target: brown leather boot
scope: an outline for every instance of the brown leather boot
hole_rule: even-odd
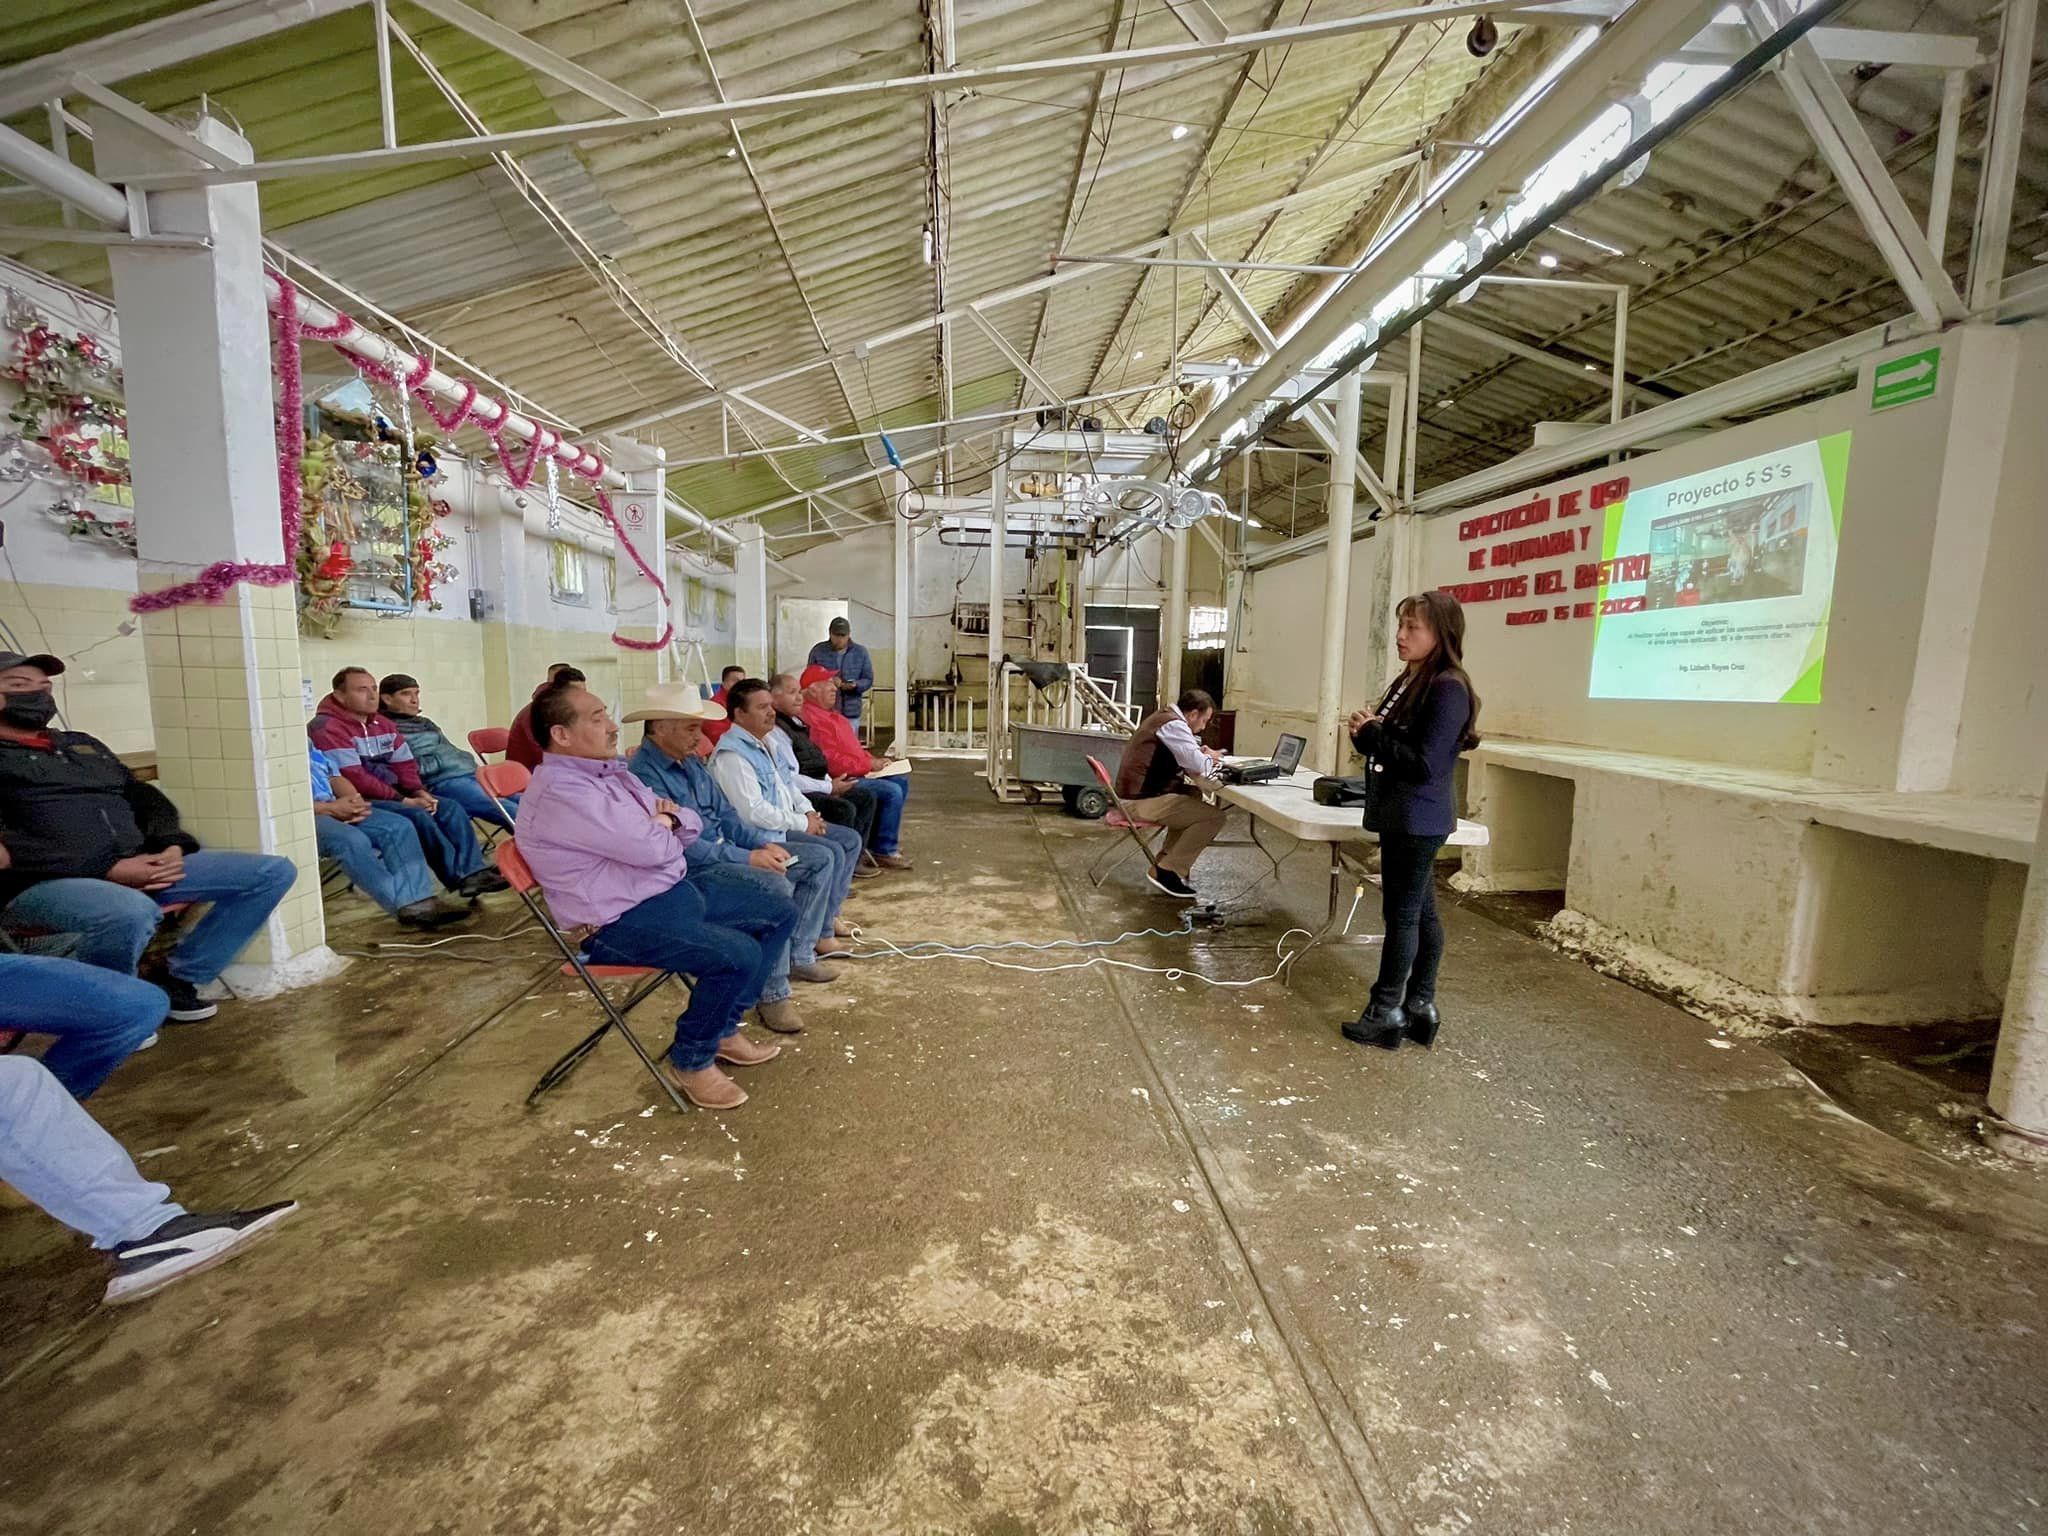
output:
[[[756,1020],[764,1027],[781,1034],[795,1034],[803,1031],[803,1022],[792,1000],[786,998],[776,1002],[758,1004],[755,1011]]]
[[[736,1031],[720,1043],[716,1059],[720,1062],[737,1066],[755,1066],[770,1061],[781,1054],[782,1048],[779,1044],[757,1042]]]
[[[677,1069],[672,1062],[664,1058],[659,1064],[662,1075],[691,1103],[702,1109],[717,1110],[733,1109],[745,1103],[749,1097],[741,1087],[714,1065],[687,1072]]]

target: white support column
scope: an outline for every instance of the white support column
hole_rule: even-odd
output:
[[[1951,70],[1945,73],[1926,229],[1927,238],[1937,252],[1945,252],[1951,209],[1954,175],[1960,139],[1960,120],[1969,81],[1968,71]]]
[[[1324,593],[1324,644],[1318,686],[1315,732],[1311,743],[1313,764],[1323,773],[1337,774],[1342,760],[1340,732],[1343,718],[1343,668],[1346,655],[1360,405],[1360,380],[1355,369],[1339,382],[1335,424],[1337,441],[1328,494],[1326,573]]]
[[[767,588],[767,558],[765,532],[758,523],[749,523],[738,528],[739,542],[734,551],[735,578],[736,664],[746,669],[749,676],[765,678],[771,669],[770,628]]]
[[[2009,329],[1972,325],[1950,332],[1940,364],[1949,393],[1949,430],[1933,512],[1934,531],[1915,661],[1901,725],[1895,789],[1935,792],[1949,790],[1959,743],[1973,637],[1982,598],[2017,375],[2019,338]]]
[[[223,561],[275,565],[290,560],[282,539],[258,197],[252,184],[149,195],[148,214],[153,230],[209,238],[211,249],[108,251],[122,328],[131,464],[136,498],[140,589],[153,592],[190,580],[206,566]],[[326,947],[307,765],[294,587],[242,584],[217,604],[193,603],[144,615],[143,634],[161,788],[179,808],[184,825],[208,847],[281,855],[296,863],[300,877],[228,975],[236,990],[263,995],[327,976],[343,964]],[[95,118],[94,162],[109,176],[188,168],[205,163],[113,112]],[[218,120],[203,116],[191,132],[210,151],[240,163],[252,157],[247,141]]]
[[[1162,609],[1159,640],[1159,704],[1161,708],[1173,705],[1182,691],[1183,654],[1186,644],[1191,534],[1186,530],[1173,530],[1164,535],[1167,547],[1164,553],[1168,567],[1166,599]]]
[[[1007,434],[997,440],[998,462],[991,474],[989,490],[989,547],[987,551],[988,600],[986,746],[986,759],[990,788],[996,788],[1008,722],[999,717],[1001,692],[999,682],[1004,633],[1004,554],[1007,532],[1007,450],[1014,434]]]
[[[1417,321],[1408,332],[1408,362],[1405,397],[1406,425],[1405,457],[1401,498],[1404,505],[1412,506],[1416,493],[1416,481],[1419,438],[1419,419],[1424,321]]]
[[[911,685],[913,681],[911,623],[914,605],[913,552],[915,525],[903,512],[906,494],[912,488],[908,474],[898,468],[893,474],[891,505],[895,508],[893,539],[892,664],[896,694],[895,722],[897,734],[896,751],[907,752],[911,714]]]
[[[659,638],[670,617],[656,585],[640,572],[627,545],[658,570],[666,537],[665,449],[616,436],[608,441],[612,464],[628,482],[613,504],[621,526],[613,535],[613,573],[617,632],[625,639],[649,641]],[[654,652],[620,647],[620,695],[624,708],[632,709],[647,686],[670,679],[668,646]]]
[[[1990,1140],[2003,1151],[2030,1161],[2048,1162],[2048,793],[2044,793],[2043,811],[2026,888],[1989,1091],[1989,1106],[2002,1123],[1990,1127]]]

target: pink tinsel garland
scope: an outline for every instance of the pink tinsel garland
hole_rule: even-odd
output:
[[[348,355],[365,374],[418,400],[445,434],[472,420],[486,434],[514,487],[525,488],[542,458],[551,458],[591,486],[593,498],[635,567],[655,586],[666,612],[669,594],[665,581],[643,558],[618,521],[603,479],[607,466],[595,452],[576,446],[538,423],[523,463],[515,463],[502,438],[512,414],[510,405],[499,404],[495,418],[486,421],[477,409],[480,394],[473,383],[462,381],[462,398],[451,411],[443,411],[425,384],[433,370],[430,361],[419,357],[403,377],[376,359],[361,354],[341,341],[357,328],[354,320],[341,313],[330,327],[308,324],[298,313],[299,290],[287,278],[272,273],[278,292],[274,321],[280,393],[277,434],[281,524],[287,563],[279,566],[223,562],[207,567],[194,581],[130,599],[135,612],[160,611],[195,601],[219,602],[237,582],[277,586],[292,581],[303,516],[302,461],[304,434],[300,352],[305,335],[329,342]],[[673,623],[665,623],[661,635],[648,642],[613,634],[613,643],[623,648],[652,652],[664,649],[673,636]]]

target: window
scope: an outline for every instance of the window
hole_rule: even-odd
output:
[[[587,607],[589,600],[586,588],[584,553],[580,547],[568,541],[555,541],[550,548],[549,583],[550,597],[557,602]]]
[[[1188,649],[1221,649],[1225,644],[1228,627],[1228,612],[1223,607],[1191,606],[1189,610],[1186,644]]]

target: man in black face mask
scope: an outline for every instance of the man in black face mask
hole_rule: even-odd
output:
[[[73,959],[131,975],[157,927],[165,904],[204,904],[208,909],[172,952],[159,982],[171,999],[170,1019],[181,1022],[211,1017],[218,1006],[199,997],[197,988],[213,981],[258,932],[297,877],[292,861],[277,856],[204,849],[180,827],[177,809],[154,785],[136,779],[108,747],[87,733],[49,729],[56,709],[51,680],[65,669],[55,656],[0,652],[0,839],[11,859],[0,875],[0,928],[77,935]]]

